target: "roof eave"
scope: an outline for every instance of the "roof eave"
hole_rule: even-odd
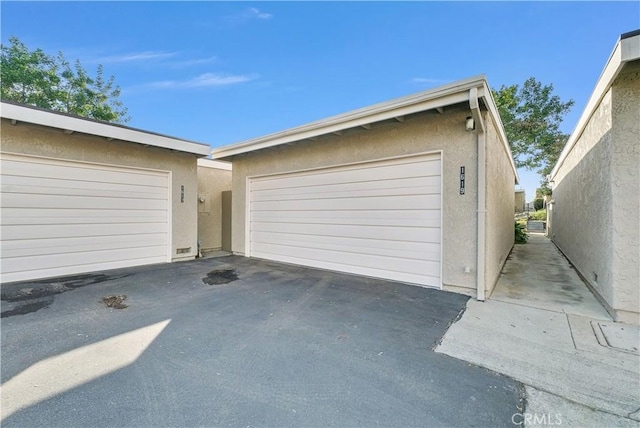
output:
[[[1,102],[0,116],[6,119],[64,130],[69,133],[75,132],[102,137],[109,139],[118,140],[189,153],[202,157],[209,155],[210,146],[202,144],[147,132],[126,127],[118,126],[107,123],[94,121],[76,117],[60,114],[56,112],[3,102]]]
[[[554,167],[548,177],[548,181],[553,181],[562,165],[584,131],[590,119],[618,75],[626,63],[632,61],[640,59],[640,32],[637,31],[629,33],[623,34],[618,40],[602,72],[599,77],[588,101],[575,127],[563,149]]]
[[[324,119],[300,126],[253,139],[213,149],[211,153],[213,158],[227,160],[241,154],[254,151],[313,138],[371,124],[377,122],[468,101],[469,97],[469,89],[486,85],[485,77],[480,75],[446,85],[427,91],[392,100]]]

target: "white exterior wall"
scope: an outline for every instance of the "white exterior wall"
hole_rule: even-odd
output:
[[[443,210],[443,285],[461,287],[468,290],[475,290],[477,218],[476,214],[477,194],[477,158],[476,133],[465,131],[465,120],[469,113],[468,107],[441,113],[432,112],[407,118],[404,123],[390,122],[374,124],[370,130],[358,129],[345,131],[344,135],[326,135],[315,141],[303,141],[292,145],[254,152],[235,157],[233,164],[233,253],[244,254],[245,248],[246,183],[247,177],[332,166],[442,150]],[[461,165],[466,167],[466,195],[459,195],[459,177]],[[508,213],[512,216],[513,204],[513,176],[512,173]],[[471,272],[465,274],[465,267],[469,267]],[[503,150],[496,156],[503,156]]]
[[[514,244],[514,214],[513,210],[515,195],[514,188],[515,176],[509,159],[509,155],[504,147],[496,130],[496,126],[487,115],[485,115],[486,133],[486,148],[487,152],[486,163],[486,209],[485,276],[485,287],[487,296],[489,296],[498,279],[503,266]]]

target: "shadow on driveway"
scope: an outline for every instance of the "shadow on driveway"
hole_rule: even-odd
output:
[[[20,385],[28,405],[3,419],[3,426],[366,426],[513,426],[512,416],[522,408],[522,385],[510,379],[431,350],[466,306],[467,296],[393,282],[232,256],[108,272],[110,279],[57,295],[47,309],[2,319],[2,385],[40,361],[38,385]],[[75,366],[73,358],[87,358],[93,354],[74,351],[82,347],[100,348],[102,365],[119,356],[118,344],[110,349],[108,340],[161,322],[164,326],[131,363],[36,402],[29,402],[29,388],[55,388],[55,379],[78,376],[78,367],[87,367],[87,360]],[[100,301],[106,295],[127,295],[128,308],[121,310],[108,309]],[[64,357],[65,365],[52,363]]]

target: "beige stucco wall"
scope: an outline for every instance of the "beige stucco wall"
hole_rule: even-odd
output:
[[[522,191],[516,191],[514,197],[515,197],[514,204],[514,212],[517,213],[521,213],[525,211],[525,194],[524,190],[520,190]]]
[[[247,177],[317,168],[442,150],[443,170],[443,285],[475,289],[477,218],[476,214],[477,194],[477,158],[476,133],[465,131],[465,119],[469,114],[469,109],[463,107],[442,114],[432,113],[406,118],[405,123],[389,122],[374,124],[370,130],[359,129],[346,131],[342,136],[334,135],[324,136],[313,142],[306,141],[283,147],[238,156],[233,159],[233,209],[232,244],[234,253],[245,254],[245,205]],[[459,175],[461,166],[466,166],[466,195],[459,195]],[[509,199],[508,215],[513,215],[513,195]],[[465,267],[470,267],[470,273],[465,273]],[[509,190],[513,194],[513,181]]]
[[[640,60],[627,65],[614,83],[612,91],[612,175],[611,179],[613,222],[611,230],[613,250],[612,258],[614,291],[612,305],[620,319],[639,322],[640,302],[640,97]]]
[[[640,67],[637,61],[625,67],[611,88],[606,94],[590,119],[585,129],[554,178],[552,224],[551,238],[562,251],[619,320],[637,323],[640,303],[640,268],[638,264],[640,243],[638,232],[640,225],[639,168],[640,160]]]
[[[139,144],[106,139],[79,133],[68,135],[57,129],[21,123],[12,126],[8,120],[3,119],[1,125],[1,152],[40,156],[57,159],[83,161],[108,165],[143,168],[167,171],[172,172],[172,250],[173,260],[193,259],[197,253],[197,189],[196,156],[190,154],[152,147],[145,147]],[[177,248],[191,248],[190,253],[176,254]],[[184,202],[180,201],[181,185],[185,189]]]
[[[502,143],[493,121],[485,119],[486,127],[486,215],[485,269],[485,286],[487,297],[491,293],[499,277],[502,268],[514,244],[514,219],[513,212],[515,193],[514,194],[515,174],[511,165],[508,152]]]
[[[198,194],[205,202],[198,202],[198,239],[200,243],[202,251],[215,250],[219,250],[222,246],[222,192],[231,190],[232,172],[229,170],[220,169],[213,167],[199,165],[197,169],[198,183]]]

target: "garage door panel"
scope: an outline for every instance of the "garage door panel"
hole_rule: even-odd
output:
[[[30,269],[35,265],[40,269],[45,269],[86,264],[105,263],[125,259],[134,259],[140,257],[141,253],[139,248],[120,248],[113,250],[108,250],[77,252],[59,254],[39,255],[35,256],[3,258],[2,268],[4,273],[18,272]],[[142,255],[145,257],[166,257],[166,249],[163,245],[154,247],[152,246],[146,246]]]
[[[72,163],[51,164],[29,161],[18,161],[2,158],[2,174],[6,176],[24,176],[44,178],[57,178],[64,177],[65,179],[89,182],[102,183],[111,183],[130,184],[161,187],[165,187],[166,175],[162,173],[152,171],[134,170],[122,168],[108,169],[88,164],[70,164]]]
[[[346,183],[342,183],[327,185],[312,185],[301,187],[281,188],[257,190],[252,190],[252,200],[273,200],[274,197],[297,195],[314,195],[328,193],[340,194],[361,191],[380,190],[384,189],[391,190],[404,188],[409,189],[413,188],[422,189],[428,187],[433,187],[435,191],[434,193],[438,193],[441,185],[439,176],[430,176],[428,177],[402,178],[393,180],[373,180],[364,182]]]
[[[2,180],[1,192],[2,214],[0,221],[0,238],[2,242],[2,282],[25,280],[143,264],[166,262],[170,260],[169,246],[170,234],[169,173],[165,172],[99,165],[18,155],[3,155],[0,161]]]
[[[0,226],[0,232],[3,241],[30,239],[44,239],[112,235],[147,234],[154,234],[166,231],[166,223],[144,223],[110,224],[104,223],[99,225],[89,224],[41,225],[29,225],[28,227],[18,226]]]
[[[39,195],[36,197],[30,194],[18,194],[11,193],[2,195],[2,207],[33,208],[59,208],[86,209],[107,209],[117,206],[126,209],[149,210],[166,210],[168,206],[166,200],[157,199],[145,200],[129,198],[117,198],[73,196]]]
[[[12,190],[12,186],[23,186],[39,188],[91,189],[96,189],[97,185],[102,190],[127,193],[129,192],[146,193],[166,197],[166,186],[137,185],[132,183],[124,184],[87,181],[80,181],[67,179],[63,177],[51,178],[45,178],[25,176],[2,176],[2,189],[4,190],[6,185],[8,190]]]
[[[4,283],[9,282],[30,280],[40,278],[63,276],[88,272],[137,266],[153,264],[166,262],[166,257],[157,256],[153,257],[146,257],[146,255],[138,254],[138,257],[115,261],[59,267],[46,269],[40,269],[36,266],[32,266],[29,271],[24,271],[5,273],[2,274],[2,280]],[[1,265],[4,266],[4,260]]]
[[[440,165],[439,161],[433,161],[431,162],[411,162],[403,163],[400,169],[397,164],[392,165],[372,166],[363,165],[349,169],[345,169],[318,171],[311,172],[307,175],[302,174],[294,177],[276,178],[272,177],[257,179],[252,184],[252,190],[272,189],[298,187],[315,186],[359,182],[367,182],[383,180],[403,179],[413,177],[436,176],[440,176]]]
[[[425,186],[421,187],[376,188],[362,189],[350,191],[329,191],[314,193],[303,192],[279,195],[264,195],[262,191],[252,195],[252,200],[257,202],[264,201],[283,201],[290,200],[297,201],[310,199],[351,198],[378,197],[418,196],[425,194],[430,194],[439,195],[439,186]]]
[[[3,242],[2,252],[4,258],[34,256],[32,255],[64,254],[76,252],[123,249],[138,248],[143,249],[148,246],[164,246],[167,238],[165,233],[151,236],[147,234],[141,235],[127,235],[92,237],[67,238],[51,240],[31,239],[16,241],[9,241]]]
[[[436,251],[423,251],[419,253],[406,249],[391,249],[375,246],[374,244],[367,246],[356,246],[351,242],[341,244],[320,242],[314,239],[303,240],[299,239],[288,240],[281,238],[273,241],[265,240],[252,244],[252,252],[261,253],[271,252],[270,245],[277,245],[290,247],[295,253],[296,249],[316,249],[337,252],[341,252],[390,257],[400,257],[406,259],[425,260],[437,262],[440,260],[439,248],[436,244]],[[386,241],[377,241],[381,243]]]
[[[278,254],[291,257],[298,257],[306,259],[311,259],[322,260],[326,262],[377,269],[381,267],[389,266],[393,262],[393,269],[386,270],[401,272],[411,272],[426,275],[432,274],[437,275],[439,272],[440,266],[438,262],[433,262],[421,260],[391,257],[351,252],[327,250],[318,248],[291,247],[282,245],[266,244],[261,243],[253,254],[257,257],[264,258],[263,255]]]
[[[341,219],[348,219],[356,217],[362,219],[383,220],[390,219],[440,221],[440,210],[436,209],[428,210],[407,210],[385,209],[378,209],[376,210],[351,210],[329,211],[312,210],[302,211],[288,211],[284,210],[278,211],[255,211],[251,213],[252,220],[259,221],[276,221],[283,218],[292,219],[321,218],[338,220]]]
[[[277,218],[263,219],[262,222],[278,223],[283,224],[298,224],[351,225],[389,226],[408,227],[439,227],[440,220],[418,219],[384,218],[362,218],[358,216],[358,212],[350,212],[355,214],[350,218],[325,218],[319,215],[316,217],[303,217],[305,218],[281,216]],[[262,220],[258,220],[259,216],[254,215],[253,220],[256,224]]]
[[[383,269],[367,268],[356,265],[346,265],[342,263],[334,263],[322,261],[315,259],[306,259],[298,257],[291,257],[279,254],[263,254],[261,258],[277,261],[325,269],[385,279],[423,285],[431,287],[440,287],[440,281],[439,275],[434,276],[426,275],[420,275],[407,272],[391,272]]]
[[[249,188],[249,252],[251,256],[410,282],[422,285],[440,286],[441,223],[441,170],[439,154],[407,158],[252,179]]]
[[[305,235],[290,233],[253,232],[251,237],[253,243],[257,242],[287,244],[289,243],[294,246],[299,245],[310,247],[316,245],[325,246],[323,245],[345,247],[352,246],[355,248],[370,248],[376,250],[386,251],[386,254],[405,252],[412,253],[412,258],[421,257],[427,254],[437,254],[437,257],[429,258],[429,260],[439,260],[440,243],[415,242],[375,239],[368,239],[350,238],[338,236],[327,236]]]
[[[138,213],[132,210],[122,213],[116,211],[111,215],[104,215],[100,210],[77,210],[86,213],[85,215],[69,214],[64,215],[56,212],[62,210],[41,209],[29,210],[21,208],[15,209],[7,209],[2,210],[3,219],[2,220],[3,225],[53,225],[76,224],[81,221],[85,224],[94,224],[99,225],[105,223],[166,223],[167,219],[166,212],[160,211],[144,211],[148,215],[139,215],[131,216],[126,213]],[[20,212],[28,213],[28,215],[19,215]],[[42,212],[54,212],[51,214],[45,214]]]
[[[347,197],[341,198],[317,199],[307,200],[264,201],[260,202],[251,202],[251,210],[256,211],[280,211],[284,210],[293,211],[298,210],[302,211],[313,210],[372,210],[380,208],[387,208],[415,210],[428,209],[440,209],[440,195],[417,195],[403,196],[371,197],[351,198]]]
[[[355,226],[315,224],[311,225],[301,224],[265,223],[254,222],[252,225],[252,231],[263,232],[272,232],[291,233],[316,236],[335,236],[351,238],[387,239],[397,241],[420,242],[440,242],[440,233],[439,229],[425,229],[406,227]]]
[[[75,222],[82,218],[87,223],[99,222],[103,222],[107,219],[109,220],[120,217],[130,219],[130,222],[144,222],[148,219],[152,221],[166,221],[167,217],[167,210],[140,210],[118,209],[76,209],[54,208],[21,208],[3,207],[2,214],[3,224],[7,224],[4,220],[25,219],[40,220],[44,222],[51,222],[55,223],[59,219],[69,219]]]
[[[65,196],[99,198],[108,197],[112,198],[139,199],[153,199],[162,200],[166,199],[166,194],[154,194],[146,192],[128,191],[121,190],[117,191],[94,188],[79,188],[47,187],[17,186],[19,185],[7,185],[3,183],[0,189],[4,195],[12,194],[33,195],[47,195],[60,197]]]

